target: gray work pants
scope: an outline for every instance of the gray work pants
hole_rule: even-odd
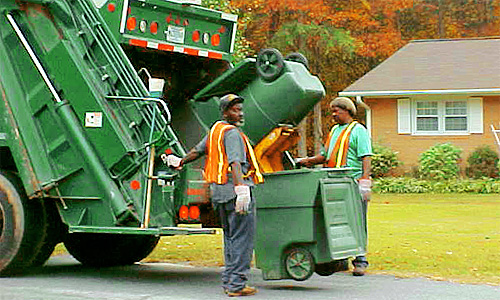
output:
[[[220,218],[224,234],[224,246],[225,268],[222,275],[223,288],[231,292],[238,291],[245,287],[250,271],[250,267],[253,251],[256,220],[255,215],[255,201],[252,196],[252,200],[249,213],[245,215],[236,214],[235,209],[235,199],[227,203],[213,204]]]
[[[352,262],[353,265],[356,266],[363,266],[368,267],[369,264],[367,259],[366,256],[357,256]],[[368,202],[366,201],[362,201],[361,200],[362,204],[363,222],[365,233],[368,234],[367,229],[367,212]]]

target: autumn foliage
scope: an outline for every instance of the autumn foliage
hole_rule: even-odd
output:
[[[420,39],[482,37],[500,35],[500,0],[272,0],[204,0],[209,2],[224,3],[240,16],[240,30],[247,47],[245,55],[254,55],[262,48],[277,48],[285,55],[292,52],[300,52],[308,58],[311,72],[320,77],[327,91],[327,96],[323,101],[323,115],[328,112],[327,105],[333,97],[391,55],[411,40]],[[327,116],[323,124],[323,131],[327,130],[331,122]]]

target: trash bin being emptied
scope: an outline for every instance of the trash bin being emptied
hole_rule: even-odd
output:
[[[348,269],[348,258],[365,254],[367,237],[363,218],[361,198],[356,182],[350,175],[351,169],[307,169],[282,171],[265,175],[265,183],[254,188],[257,201],[257,231],[255,243],[256,265],[262,271],[264,280],[289,279],[306,280],[315,272],[320,275],[325,276]]]

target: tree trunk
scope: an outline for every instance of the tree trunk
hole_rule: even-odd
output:
[[[439,0],[438,13],[438,30],[439,38],[442,39],[446,37],[445,27],[444,20],[444,8],[443,1],[441,0]]]
[[[298,126],[299,134],[300,139],[297,145],[298,151],[298,156],[301,157],[306,157],[307,155],[307,140],[306,142],[307,136],[306,131],[307,121],[307,117],[305,117],[299,124]]]
[[[323,138],[322,130],[321,109],[321,104],[319,101],[314,107],[314,126],[313,130],[314,134],[314,149],[315,155],[319,154],[322,144],[322,136]]]

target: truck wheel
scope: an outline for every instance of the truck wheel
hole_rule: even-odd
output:
[[[98,267],[116,266],[123,265],[128,265],[141,260],[151,253],[159,241],[159,237],[151,235],[130,235],[108,234],[80,233],[72,233],[67,235],[64,242],[65,247],[72,256],[83,264]]]
[[[67,226],[64,224],[62,222],[55,203],[51,200],[46,200],[44,202],[47,214],[47,233],[39,251],[36,255],[32,265],[35,266],[41,266],[49,259],[55,248],[58,243],[62,241],[63,237],[67,232]]]
[[[346,259],[342,260],[334,261],[326,263],[316,264],[315,269],[315,271],[318,275],[323,276],[327,276],[331,275],[336,272],[345,271],[349,269],[348,261],[349,260]]]
[[[307,58],[302,54],[297,52],[296,52],[288,54],[285,58],[285,60],[297,62],[303,64],[309,71],[309,66]]]
[[[257,72],[261,78],[265,81],[271,82],[279,77],[282,73],[284,69],[284,59],[281,53],[277,49],[271,48],[262,49],[257,56],[256,64]]]
[[[286,271],[291,278],[298,281],[303,281],[307,279],[314,273],[315,269],[315,265],[313,257],[309,250],[301,247],[294,247],[285,252],[285,267]]]
[[[43,204],[38,198],[28,199],[18,177],[9,173],[0,172],[0,252],[1,256],[0,261],[0,275],[8,275],[22,272],[26,268],[31,266],[34,259],[40,248],[46,233],[46,216]]]

